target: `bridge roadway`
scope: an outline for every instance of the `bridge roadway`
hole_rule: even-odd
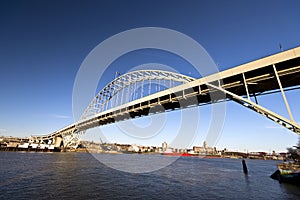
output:
[[[82,131],[95,127],[128,119],[156,113],[213,103],[221,101],[232,100],[265,116],[298,134],[300,133],[300,126],[294,122],[288,103],[285,101],[288,110],[290,114],[290,119],[287,119],[272,112],[258,105],[256,96],[277,92],[281,92],[286,101],[284,91],[295,89],[300,85],[300,46],[292,49],[269,56],[205,77],[171,88],[164,90],[105,111],[67,126],[48,135],[40,136],[35,136],[36,139],[50,139],[58,136],[62,136]],[[253,103],[250,97],[255,100]]]

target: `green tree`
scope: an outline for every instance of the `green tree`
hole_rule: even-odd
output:
[[[292,148],[287,148],[289,155],[289,157],[295,161],[296,161],[300,162],[300,137],[297,145],[298,146],[290,147]]]

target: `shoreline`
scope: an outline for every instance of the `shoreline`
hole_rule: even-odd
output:
[[[66,152],[77,153],[86,153],[107,154],[115,155],[126,154],[130,154],[151,155],[158,155],[167,156],[174,157],[172,156],[179,157],[187,157],[196,158],[217,159],[247,159],[252,160],[250,159],[257,160],[270,160],[281,161],[283,160],[275,159],[267,159],[260,157],[255,158],[251,157],[240,157],[234,156],[214,155],[191,155],[187,156],[186,154],[182,153],[183,154],[177,153],[173,155],[171,154],[166,154],[159,152],[132,152],[112,151],[96,151],[98,150],[92,151],[94,150],[88,151],[89,150],[83,148],[75,150],[52,149],[40,149],[36,148],[36,149],[32,148],[26,149],[27,148],[9,147],[4,147],[6,148],[0,147],[0,152],[42,152],[46,153],[53,152],[62,153]]]

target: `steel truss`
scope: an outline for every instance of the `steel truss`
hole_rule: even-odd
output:
[[[195,80],[194,78],[180,74],[172,72],[159,70],[139,70],[130,72],[116,78],[104,87],[94,98],[84,112],[80,119],[81,120],[85,119],[107,110],[127,103],[132,101],[169,88],[185,83],[190,82]]]
[[[225,93],[227,97],[243,106],[252,110],[268,118],[286,128],[300,135],[300,125],[295,122],[292,113],[287,99],[278,74],[279,74],[277,70],[275,65],[273,63],[273,68],[276,79],[283,99],[288,113],[290,118],[290,119],[284,117],[260,105],[259,106],[256,99],[256,102],[251,101],[250,95],[248,89],[248,84],[249,84],[245,78],[245,76],[243,73],[243,79],[246,92],[247,96],[247,99],[235,94],[234,93],[229,91],[225,88],[221,86],[209,83],[206,83],[207,86],[221,92]]]

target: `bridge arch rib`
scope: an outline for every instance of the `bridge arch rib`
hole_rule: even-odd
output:
[[[182,84],[196,80],[196,79],[188,76],[173,72],[160,70],[140,70],[129,72],[116,78],[105,86],[93,99],[81,116],[80,121],[114,107],[116,107],[132,101],[166,89]]]

